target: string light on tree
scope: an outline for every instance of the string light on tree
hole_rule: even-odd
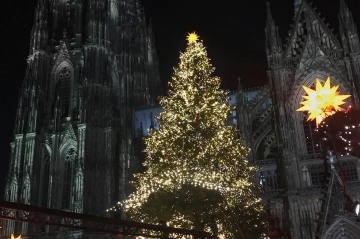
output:
[[[309,113],[308,120],[316,120],[316,126],[318,127],[321,121],[327,117],[334,114],[337,111],[343,111],[345,110],[339,106],[346,103],[344,100],[351,96],[349,95],[340,95],[337,90],[340,85],[330,87],[330,78],[329,76],[323,86],[317,78],[316,81],[316,86],[315,90],[309,88],[303,85],[303,89],[308,94],[302,97],[306,100],[299,103],[303,106],[296,110],[299,111],[306,111]]]
[[[319,125],[318,132],[321,137],[324,140],[322,144],[330,149],[335,150],[341,155],[351,155],[355,156],[360,157],[360,112],[357,110],[351,109],[347,111],[341,111],[336,113],[328,117]]]
[[[194,31],[187,35],[187,46],[186,51],[180,54],[180,61],[174,72],[170,82],[168,95],[162,98],[160,103],[164,110],[157,119],[161,128],[157,131],[152,130],[149,137],[145,139],[146,146],[145,150],[146,158],[144,165],[147,169],[144,173],[136,174],[134,186],[137,190],[124,201],[119,202],[119,206],[135,220],[151,223],[162,223],[171,226],[176,226],[188,229],[207,230],[217,234],[221,238],[241,238],[247,234],[251,238],[255,238],[255,234],[261,232],[261,221],[263,210],[263,204],[257,194],[259,187],[251,182],[258,168],[248,166],[246,156],[249,150],[238,138],[234,127],[227,124],[231,109],[227,103],[227,93],[220,89],[220,78],[213,76],[214,68],[210,62],[205,48]],[[116,210],[118,206],[108,210]],[[170,235],[176,238],[178,235]]]

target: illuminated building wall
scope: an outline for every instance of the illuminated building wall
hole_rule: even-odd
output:
[[[272,216],[279,221],[279,230],[291,234],[291,238],[315,238],[318,223],[326,220],[327,226],[343,213],[344,205],[341,201],[343,196],[334,197],[334,192],[343,190],[338,185],[334,185],[333,195],[327,195],[327,187],[323,180],[325,169],[324,160],[326,160],[324,150],[321,144],[321,139],[315,134],[315,122],[309,122],[303,112],[297,112],[304,95],[306,95],[302,85],[313,89],[317,78],[323,84],[329,76],[333,85],[340,85],[338,90],[341,95],[349,94],[353,96],[348,99],[345,109],[350,103],[355,109],[359,109],[360,61],[360,46],[357,29],[348,6],[343,0],[339,1],[339,37],[335,36],[326,23],[309,3],[304,0],[295,2],[296,8],[293,26],[289,32],[288,40],[284,46],[279,34],[278,28],[275,22],[276,16],[272,16],[271,10],[268,3],[266,29],[266,50],[268,62],[269,93],[272,101],[272,127],[276,141],[274,166],[277,172],[278,188],[276,192],[266,194]],[[360,196],[359,167],[360,163],[359,159],[351,155],[339,158],[345,175],[349,179],[346,186],[349,194],[353,200],[359,200]],[[327,210],[322,207],[323,199],[333,200]],[[317,222],[319,215],[326,215]],[[260,155],[255,150],[254,154]],[[334,166],[339,168],[339,163]]]
[[[117,200],[125,198],[129,190],[128,182],[138,163],[134,151],[134,110],[139,107],[154,105],[154,101],[161,91],[157,66],[157,59],[152,31],[146,22],[142,7],[137,0],[117,0],[57,1],[39,0],[35,12],[35,18],[31,34],[30,50],[27,61],[26,75],[22,85],[17,110],[13,141],[11,143],[11,157],[4,200],[8,201],[95,215],[107,216],[106,209],[112,206]],[[25,224],[11,223],[3,227],[8,236],[12,233],[27,235],[33,233],[37,239],[39,234],[58,229],[42,227],[35,229]]]

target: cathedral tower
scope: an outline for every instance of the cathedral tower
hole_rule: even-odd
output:
[[[325,225],[333,220],[336,214],[344,208],[326,207],[326,217],[319,217],[323,213],[322,199],[326,198],[319,191],[322,184],[322,175],[324,171],[324,150],[321,145],[321,139],[314,133],[315,123],[307,121],[307,116],[300,112],[295,111],[300,107],[302,96],[306,94],[302,86],[303,85],[313,89],[317,78],[323,83],[329,76],[333,85],[339,85],[340,94],[352,94],[352,99],[350,103],[354,108],[359,108],[359,41],[357,29],[350,12],[344,0],[339,0],[340,6],[339,15],[341,39],[340,41],[307,0],[295,1],[294,23],[284,48],[281,44],[278,30],[268,5],[268,16],[265,30],[266,36],[266,47],[268,62],[268,73],[271,96],[273,107],[273,126],[276,137],[278,153],[276,163],[279,185],[278,195],[269,201],[270,211],[280,221],[278,227],[284,232],[291,234],[291,238],[314,238],[318,236],[316,226],[319,220],[326,220]],[[359,191],[359,159],[351,156],[340,157],[340,162],[347,179],[349,191],[354,200],[359,200],[360,196]]]
[[[81,213],[105,216],[106,209],[112,206],[114,202],[125,197],[130,189],[128,183],[131,176],[138,163],[133,150],[134,126],[134,111],[137,107],[154,105],[154,98],[161,93],[161,86],[157,69],[156,55],[152,31],[146,22],[142,7],[138,0],[38,0],[31,36],[30,47],[25,78],[23,82],[17,108],[13,142],[11,142],[11,157],[4,200]],[[15,230],[24,235],[28,234],[27,224],[16,225],[11,221],[6,227],[7,236]]]

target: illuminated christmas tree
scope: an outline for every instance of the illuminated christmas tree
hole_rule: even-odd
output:
[[[231,108],[227,104],[226,92],[220,89],[220,78],[213,76],[214,68],[211,64],[204,46],[195,33],[190,33],[188,37],[188,44],[185,52],[180,54],[180,61],[169,84],[169,94],[160,101],[164,111],[160,114],[158,121],[161,128],[157,131],[152,131],[147,139],[145,152],[147,156],[144,165],[147,169],[144,173],[136,175],[134,184],[136,188],[136,192],[130,195],[127,200],[121,203],[122,208],[131,215],[134,220],[190,229],[205,230],[224,238],[242,238],[248,234],[260,231],[261,225],[260,219],[263,209],[262,203],[256,194],[258,188],[251,181],[257,169],[249,166],[245,158],[249,149],[238,139],[237,132],[234,127],[227,124]]]

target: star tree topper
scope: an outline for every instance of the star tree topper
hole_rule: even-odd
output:
[[[303,85],[303,87],[307,95],[302,97],[306,100],[299,103],[303,106],[296,110],[299,111],[308,111],[309,115],[307,120],[316,120],[316,126],[318,127],[321,121],[328,116],[333,115],[337,111],[343,111],[345,110],[339,106],[347,102],[343,101],[351,95],[340,95],[337,90],[340,85],[330,87],[330,78],[329,76],[323,86],[320,81],[316,78],[316,86],[315,90],[309,88]]]
[[[199,38],[199,36],[194,32],[190,33],[189,32],[187,38],[188,42],[189,43],[195,43]]]

